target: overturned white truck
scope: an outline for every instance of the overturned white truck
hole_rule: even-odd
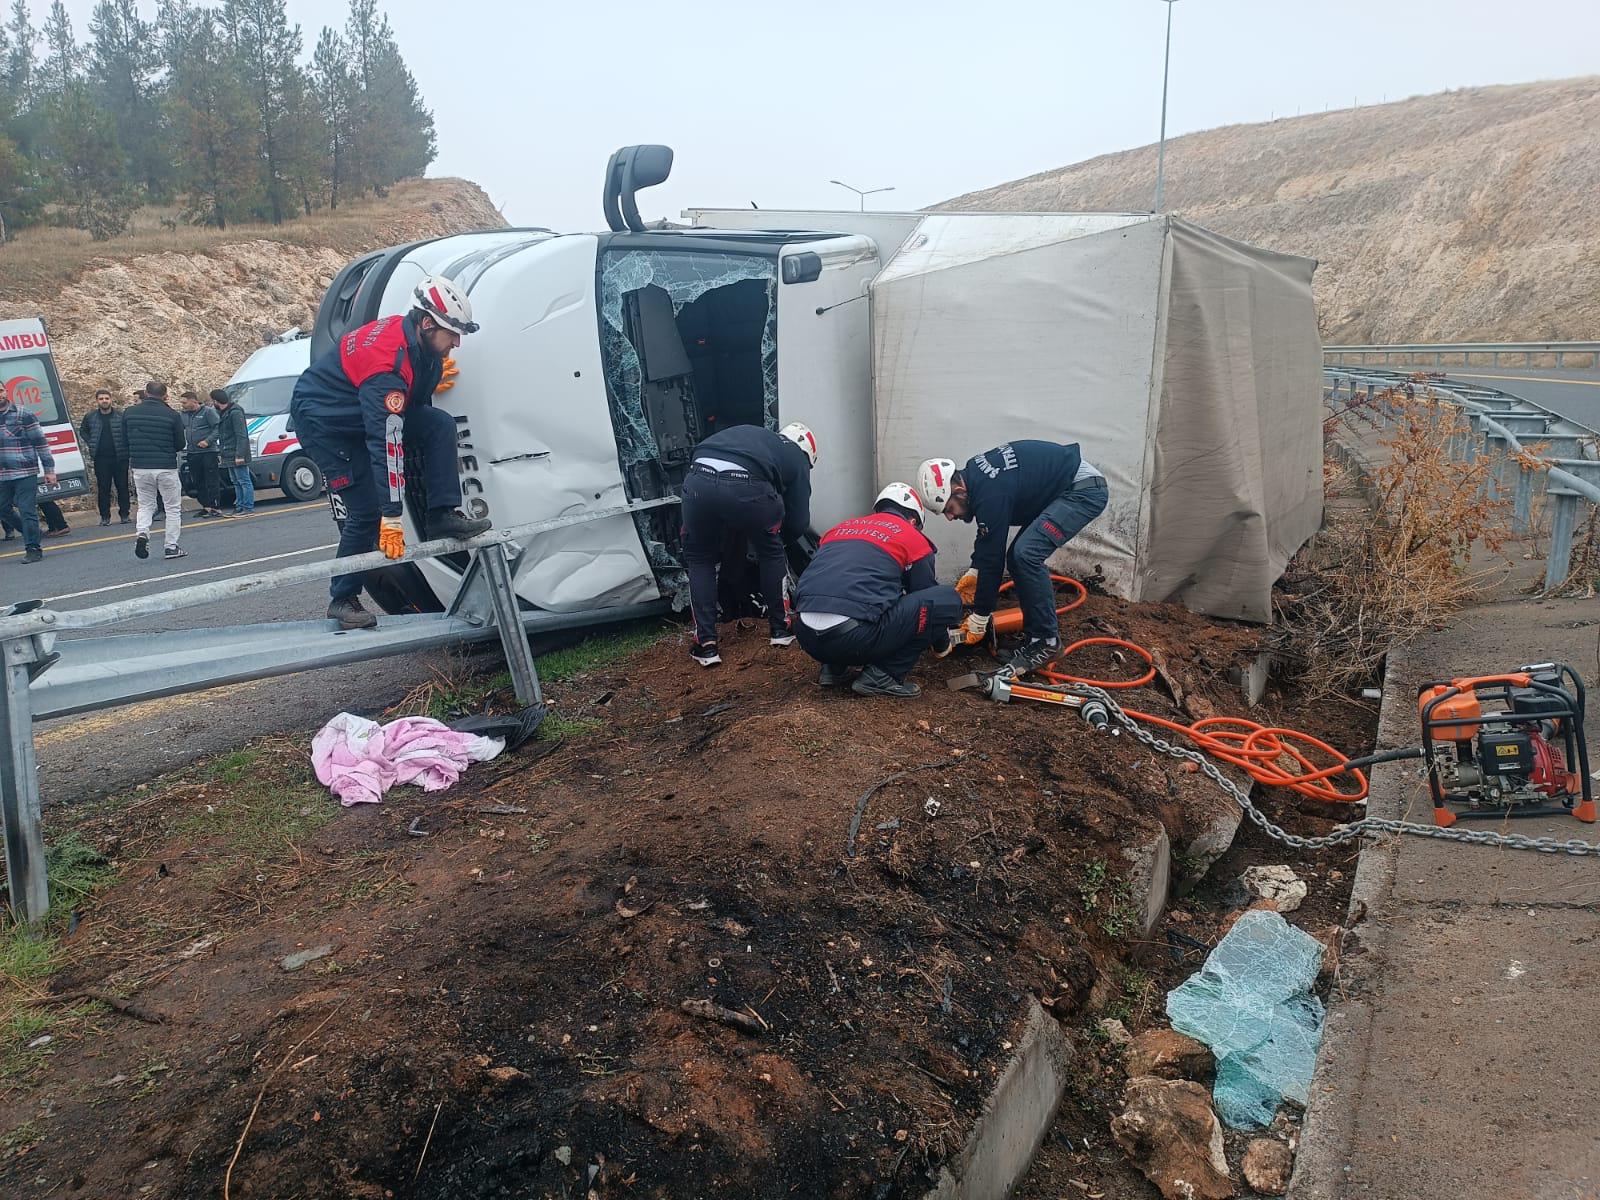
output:
[[[442,272],[468,290],[483,328],[458,351],[459,382],[436,402],[455,416],[466,507],[503,527],[677,493],[694,443],[725,425],[803,420],[816,431],[821,451],[813,485],[816,528],[865,510],[883,482],[911,478],[920,459],[940,454],[960,460],[1004,440],[1034,436],[1076,442],[1110,481],[1109,512],[1062,552],[1062,566],[1132,600],[1178,601],[1209,615],[1269,621],[1271,584],[1322,520],[1320,348],[1310,285],[1315,263],[1237,243],[1175,218],[1150,214],[845,213],[691,209],[692,228],[645,228],[635,193],[667,178],[671,150],[646,146],[619,150],[606,171],[607,233],[557,234],[540,228],[485,231],[392,248],[355,259],[334,281],[318,313],[311,353],[322,353],[342,332],[403,306],[422,275]],[[565,613],[683,596],[677,513],[669,507],[546,533],[530,544],[515,578],[522,603]],[[443,560],[391,569],[373,590],[386,609],[436,609],[453,595],[465,562]],[[950,568],[963,565],[971,527],[931,523]]]

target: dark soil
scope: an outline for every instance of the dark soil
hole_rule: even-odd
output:
[[[1129,928],[1121,852],[1167,825],[1181,848],[1192,814],[1215,810],[1213,785],[1128,739],[1095,734],[1063,709],[993,704],[941,686],[971,660],[925,665],[922,699],[896,703],[821,692],[810,660],[747,630],[723,639],[724,666],[705,672],[688,661],[681,635],[550,691],[568,734],[474,769],[447,794],[396,790],[383,805],[329,813],[299,747],[274,747],[272,771],[224,783],[195,774],[156,784],[132,803],[78,816],[79,831],[112,855],[117,881],[84,903],[50,995],[112,990],[166,1019],[155,1025],[101,1010],[0,1076],[0,1194],[18,1197],[244,1197],[918,1196],[958,1146],[1006,1058],[1029,995],[1079,1032],[1111,1005],[1135,1028],[1159,1018],[1161,996],[1203,957],[1164,935],[1175,929],[1209,945],[1225,911],[1203,885],[1179,900],[1147,945]],[[1097,597],[1071,621],[1085,633],[1114,632],[1161,651],[1190,717],[1244,707],[1226,672],[1252,659],[1261,631]],[[1026,1196],[1067,1195],[1064,1170],[1110,1195],[1148,1195],[1104,1132],[1119,1081],[1112,1067],[1075,1090]],[[1208,879],[1226,879],[1251,860],[1318,870],[1303,921],[1336,923],[1353,868],[1348,850],[1310,863],[1246,839]],[[265,799],[293,833],[276,852],[244,851],[216,816]],[[1366,746],[1347,713],[1297,714],[1282,700],[1274,713],[1355,752]],[[1299,829],[1330,826],[1278,796],[1267,805]],[[681,1010],[693,998],[742,1014],[740,1027]],[[1132,693],[1141,709],[1178,715],[1170,690]],[[1084,674],[1129,674],[1105,652],[1073,663]],[[281,958],[325,943],[333,953],[291,974]],[[853,846],[846,836],[860,797],[888,779],[869,799]]]

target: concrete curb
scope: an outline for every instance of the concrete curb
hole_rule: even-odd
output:
[[[925,1196],[925,1200],[1001,1200],[1025,1177],[1055,1118],[1075,1051],[1057,1021],[1030,997],[1026,1023],[1018,1045],[975,1122],[964,1146],[941,1170],[937,1184]]]
[[[1360,854],[1346,918],[1347,944],[1358,943],[1363,953],[1340,972],[1346,995],[1331,1005],[1320,1046],[1293,1175],[1287,1195],[1293,1200],[1337,1200],[1341,1196],[1354,1128],[1356,1103],[1370,1069],[1371,1004],[1361,997],[1366,981],[1383,959],[1390,934],[1385,918],[1396,874],[1397,838],[1365,843]],[[1416,737],[1414,704],[1409,691],[1413,670],[1410,652],[1404,646],[1389,652],[1376,739],[1377,747],[1401,747]],[[1401,783],[1412,764],[1399,762],[1382,764],[1371,770],[1368,816],[1400,818]]]

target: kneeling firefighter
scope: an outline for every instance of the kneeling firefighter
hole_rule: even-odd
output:
[[[682,491],[682,530],[695,636],[690,655],[706,668],[721,662],[717,644],[718,578],[726,532],[742,534],[756,553],[772,646],[789,646],[796,640],[789,626],[784,597],[788,568],[784,545],[798,542],[808,531],[810,520],[810,473],[817,459],[817,440],[809,428],[795,421],[777,433],[756,425],[736,425],[719,431],[696,445]]]
[[[920,687],[905,678],[925,648],[941,658],[951,650],[963,604],[955,588],[936,584],[934,548],[922,531],[925,510],[916,492],[904,483],[892,483],[879,494],[872,514],[843,522],[824,534],[816,555],[799,580],[795,594],[796,630],[802,648],[822,665],[819,682],[826,687],[849,683],[851,666],[865,667],[851,687],[859,694],[910,697],[920,694]]]
[[[928,509],[950,519],[977,523],[971,567],[955,586],[973,610],[962,626],[962,641],[973,646],[987,639],[1004,566],[1009,568],[1023,616],[1025,641],[1003,668],[1011,675],[1022,675],[1045,666],[1060,652],[1059,627],[1047,559],[1107,508],[1108,488],[1103,474],[1082,459],[1078,445],[1019,439],[973,457],[960,469],[951,459],[927,459],[918,470],[918,488]],[[1007,551],[1006,542],[1011,526],[1022,528]]]
[[[422,490],[427,502],[426,515],[413,513],[425,537],[462,539],[487,531],[492,522],[462,515],[454,418],[431,404],[448,353],[460,345],[463,335],[478,331],[467,296],[449,279],[433,275],[417,284],[410,313],[384,317],[350,332],[299,377],[290,406],[294,430],[324,476],[336,519],[343,522],[336,558],[380,550],[393,560],[404,556],[405,447],[420,451]],[[327,616],[346,629],[372,628],[377,618],[360,604],[361,575],[332,578]]]

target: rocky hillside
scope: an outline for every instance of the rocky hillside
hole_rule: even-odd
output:
[[[1329,342],[1590,338],[1600,337],[1600,77],[1456,91],[1384,105],[1210,130],[1168,142],[1167,199],[1172,211],[1232,237],[1321,260],[1316,283],[1324,335]],[[1103,157],[954,198],[938,207],[953,210],[1144,210],[1151,204],[1157,150],[1150,146]]]
[[[109,386],[121,397],[150,379],[166,380],[176,391],[192,386],[203,393],[223,383],[262,340],[297,325],[307,329],[333,275],[353,256],[368,249],[461,231],[505,226],[505,222],[478,185],[459,179],[408,180],[383,198],[272,229],[220,232],[182,229],[109,243],[69,279],[53,281],[27,270],[30,257],[44,252],[54,231],[38,230],[43,247],[21,238],[0,256],[0,319],[43,314],[50,330],[60,373],[75,414],[84,410],[95,387]],[[164,247],[146,253],[149,242]]]

